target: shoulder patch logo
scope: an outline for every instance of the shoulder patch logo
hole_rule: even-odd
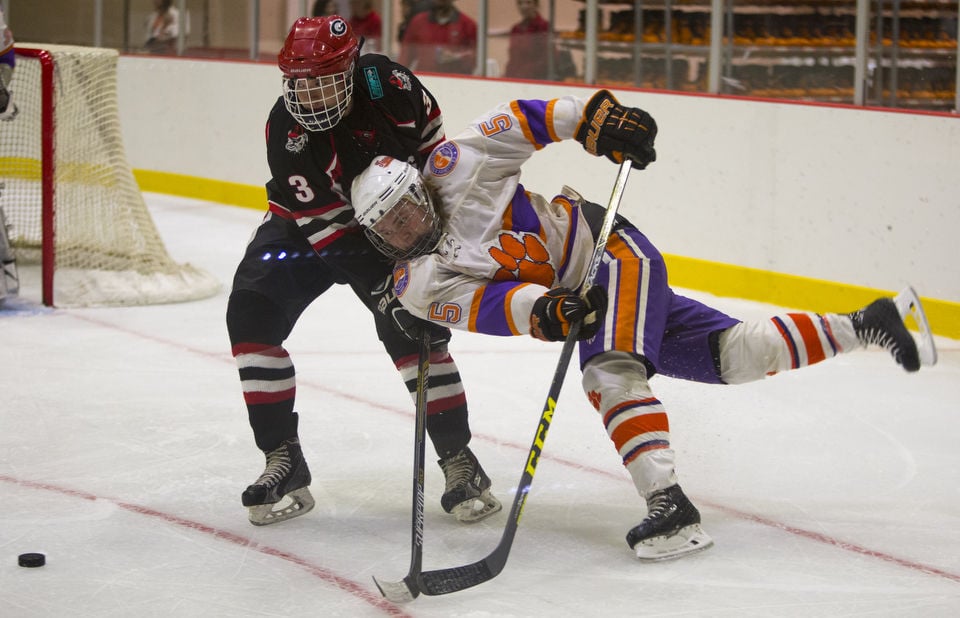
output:
[[[371,99],[376,100],[382,98],[384,94],[377,69],[374,67],[365,67],[363,71],[368,87],[370,93]]]
[[[287,151],[297,154],[301,153],[307,144],[308,136],[304,129],[298,125],[287,133],[287,141],[285,147]]]
[[[396,264],[393,272],[394,290],[397,297],[399,297],[403,295],[409,283],[409,262],[401,262]]]
[[[395,87],[401,90],[412,91],[412,83],[409,74],[403,71],[395,69],[393,70],[389,81]]]
[[[459,149],[455,142],[451,141],[447,141],[435,148],[431,156],[429,163],[430,172],[435,176],[441,177],[450,173],[455,168],[459,158]]]

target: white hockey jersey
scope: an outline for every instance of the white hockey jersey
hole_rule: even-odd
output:
[[[516,100],[503,104],[471,123],[467,129],[434,149],[423,176],[437,198],[435,205],[444,224],[444,235],[436,252],[397,264],[394,273],[395,290],[403,306],[416,316],[458,329],[503,336],[529,334],[529,319],[534,302],[550,288],[561,286],[576,288],[583,280],[594,242],[574,191],[566,190],[551,201],[525,190],[520,181],[521,166],[538,150],[551,143],[574,137],[586,103],[574,96],[551,100]]]

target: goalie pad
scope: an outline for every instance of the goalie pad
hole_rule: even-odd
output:
[[[4,298],[15,296],[19,293],[19,280],[15,255],[11,246],[9,239],[8,230],[4,213],[2,207],[0,207],[0,265],[3,271],[0,281],[0,303]],[[0,193],[3,188],[2,183],[0,183]]]
[[[12,67],[5,63],[0,63],[0,120],[11,120],[17,115],[17,108],[12,99],[12,92],[8,89],[12,79]]]

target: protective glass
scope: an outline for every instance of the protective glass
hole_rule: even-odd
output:
[[[283,77],[283,97],[285,106],[292,116],[306,129],[312,131],[326,131],[336,126],[348,111],[352,102],[353,80],[353,62],[347,71],[315,77],[297,78]]]

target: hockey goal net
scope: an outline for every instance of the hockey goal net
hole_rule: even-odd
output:
[[[0,204],[6,215],[9,236],[24,280],[30,264],[39,264],[42,303],[64,307],[82,306],[137,305],[185,301],[211,296],[220,288],[217,279],[190,264],[177,264],[169,255],[140,192],[125,156],[119,119],[117,89],[117,50],[70,46],[20,44],[16,50],[17,62],[10,89],[19,112],[13,119],[0,124]]]

